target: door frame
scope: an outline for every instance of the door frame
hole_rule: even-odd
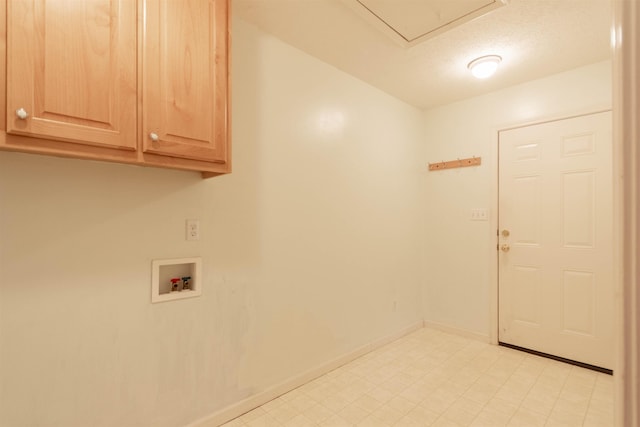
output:
[[[640,124],[637,120],[640,110],[640,89],[637,76],[640,71],[640,57],[637,53],[640,49],[638,38],[640,31],[640,5],[635,1],[613,0],[612,44],[614,53],[613,70],[613,93],[614,177],[618,184],[614,195],[617,199],[616,205],[620,208],[617,216],[618,224],[615,233],[621,235],[616,246],[619,270],[616,277],[617,293],[616,306],[618,313],[616,336],[618,342],[617,349],[617,362],[618,376],[614,377],[615,391],[615,425],[640,425],[640,340],[638,323],[640,319],[640,269],[638,263],[640,252],[640,186],[637,182],[640,178]]]
[[[640,256],[640,188],[638,184],[640,177],[640,124],[636,119],[640,114],[640,86],[636,77],[640,74],[640,41],[637,37],[640,33],[640,5],[633,1],[612,0],[613,10],[612,43],[613,48],[612,101],[613,121],[614,230],[613,243],[614,251],[615,307],[617,314],[615,333],[617,340],[614,382],[615,391],[614,402],[615,425],[640,425],[640,341],[638,323],[640,319],[640,269],[637,261]],[[490,287],[490,343],[498,344],[498,251],[491,250]],[[492,174],[491,205],[495,214],[490,216],[490,230],[492,241],[497,243],[498,169],[498,132],[510,126],[504,126],[495,129],[491,155]]]

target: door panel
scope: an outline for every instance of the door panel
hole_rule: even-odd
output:
[[[136,3],[126,0],[87,0],[80,2],[73,0],[17,0],[8,2],[7,31],[7,56],[12,59],[7,62],[7,132],[75,142],[80,144],[134,150],[136,146]],[[15,113],[20,110],[25,111],[21,117]]]
[[[562,185],[563,215],[562,231],[563,237],[563,247],[594,249],[595,225],[594,221],[595,203],[595,193],[594,195],[595,178],[594,171],[588,171],[584,172],[572,172],[564,173]]]
[[[225,163],[227,159],[226,145],[228,113],[226,109],[227,81],[226,49],[228,37],[225,33],[227,25],[223,25],[227,15],[227,2],[222,0],[186,0],[182,1],[158,0],[144,0],[146,19],[143,64],[144,73],[143,88],[143,148],[145,153],[159,154],[176,157]]]
[[[499,228],[509,233],[499,233],[499,246],[507,245],[509,250],[501,250],[499,256],[499,341],[609,369],[613,366],[613,321],[612,214],[611,113],[604,112],[503,131],[499,135]]]

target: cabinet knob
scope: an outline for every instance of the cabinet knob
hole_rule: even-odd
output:
[[[19,119],[24,120],[28,117],[28,115],[27,111],[23,108],[20,108],[16,110],[16,115]]]
[[[152,131],[149,135],[150,139],[155,142],[156,142],[160,139],[159,138],[158,134],[157,134],[153,132]]]

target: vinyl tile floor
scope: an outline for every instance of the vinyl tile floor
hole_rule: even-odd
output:
[[[440,427],[475,426],[489,427],[510,426],[568,426],[613,427],[613,377],[608,375],[503,347],[496,346],[431,329],[423,328],[363,356],[225,424],[224,427],[304,427],[308,426],[329,427],[358,426],[371,427],[406,426],[436,426]]]

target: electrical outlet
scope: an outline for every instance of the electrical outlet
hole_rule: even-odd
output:
[[[487,209],[477,208],[473,208],[475,209],[471,209],[470,220],[475,221],[487,221],[488,219],[488,211]]]
[[[200,227],[199,220],[195,219],[186,219],[186,241],[196,241],[200,239]]]

